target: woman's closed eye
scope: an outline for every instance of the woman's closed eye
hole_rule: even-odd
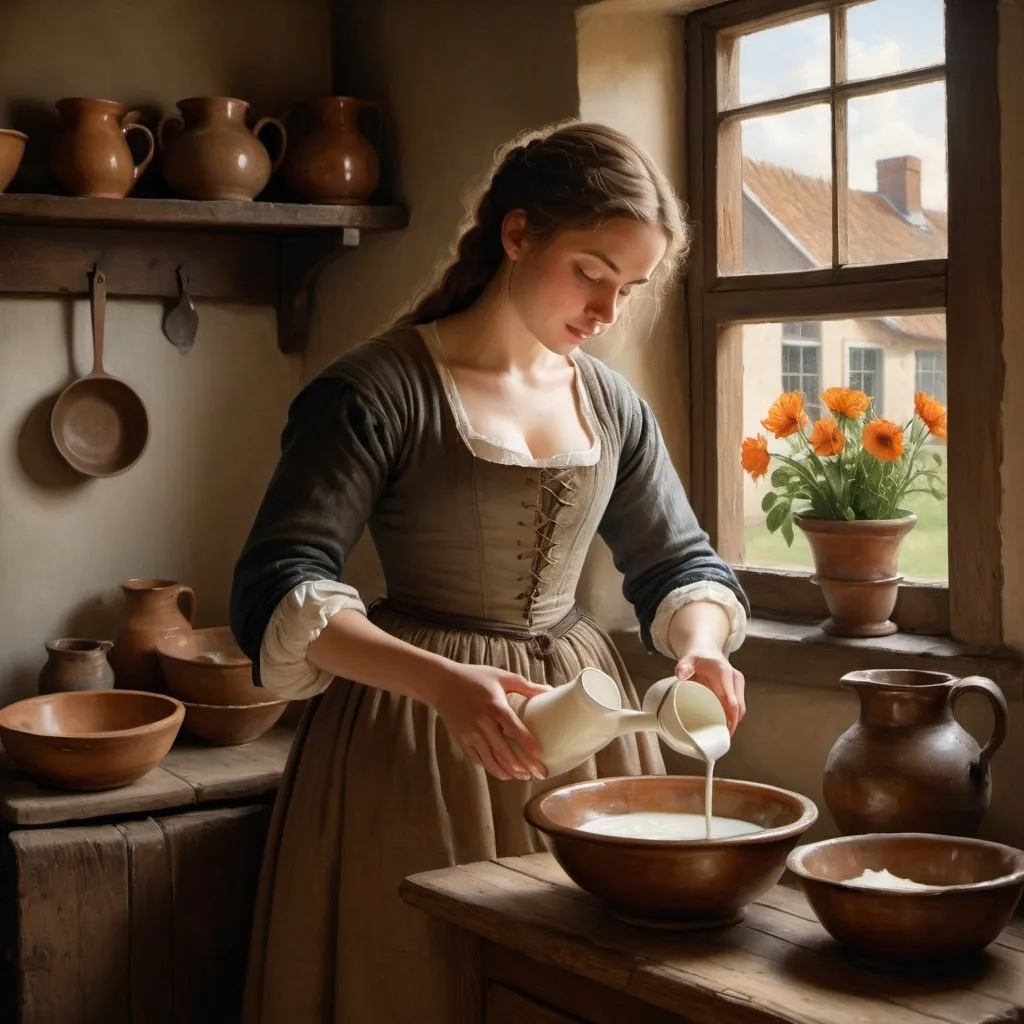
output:
[[[588,284],[595,285],[600,285],[603,280],[599,277],[593,277],[587,273],[582,267],[575,267],[576,271],[579,277]],[[632,288],[628,286],[623,288],[619,292],[620,296],[627,297],[631,294]]]

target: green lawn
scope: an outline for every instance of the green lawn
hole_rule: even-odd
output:
[[[947,504],[926,493],[910,495],[906,503],[918,517],[918,523],[904,539],[901,547],[899,568],[904,577],[932,580],[946,580],[948,575],[947,520]],[[755,566],[813,569],[811,554],[805,536],[797,528],[792,547],[787,547],[781,533],[769,534],[762,521],[747,524],[744,531],[745,564]],[[763,494],[765,487],[758,490]]]

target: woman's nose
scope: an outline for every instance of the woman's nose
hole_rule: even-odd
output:
[[[596,321],[598,325],[607,326],[614,324],[617,316],[618,306],[616,293],[598,296],[593,296],[587,308],[588,315]]]

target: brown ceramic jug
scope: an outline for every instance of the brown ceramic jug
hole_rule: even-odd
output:
[[[195,595],[192,588],[168,579],[131,579],[119,584],[126,597],[124,618],[110,655],[118,687],[162,693],[167,692],[156,649],[159,640],[191,629],[195,613]]]
[[[380,162],[375,148],[360,130],[358,120],[361,110],[370,109],[379,113],[379,106],[375,103],[350,97],[336,96],[316,99],[288,111],[285,116],[291,134],[288,154],[282,169],[282,177],[291,196],[303,202],[337,205],[366,203],[376,190],[380,175]],[[308,129],[296,138],[294,124],[302,119],[308,123]],[[291,116],[301,111],[305,118]]]
[[[138,111],[128,112],[122,104],[104,99],[66,98],[55,103],[61,119],[59,132],[51,151],[51,169],[62,187],[72,196],[96,198],[125,198],[154,157],[154,138],[148,128],[136,122]],[[137,165],[125,137],[132,131],[140,132],[147,140],[147,153]]]
[[[107,659],[107,653],[112,647],[112,641],[74,638],[63,638],[49,641],[45,645],[49,658],[38,676],[38,690],[40,694],[94,690],[113,689],[115,681],[114,673]]]
[[[880,669],[848,673],[840,683],[855,690],[860,699],[860,720],[839,737],[828,756],[823,783],[824,800],[841,833],[920,832],[974,836],[989,805],[991,782],[989,761],[1006,737],[1007,706],[1001,690],[990,680],[976,675],[959,680],[942,672]],[[980,692],[991,702],[995,729],[983,748],[953,718],[955,702],[968,692]]]
[[[287,144],[287,134],[283,123],[274,117],[262,117],[250,131],[246,123],[247,101],[223,97],[198,97],[179,101],[177,105],[181,113],[162,117],[157,131],[161,152],[161,167],[164,178],[178,197],[195,200],[220,200],[251,201],[263,190],[284,157]],[[258,135],[266,125],[273,125],[280,133],[280,147],[273,162]]]

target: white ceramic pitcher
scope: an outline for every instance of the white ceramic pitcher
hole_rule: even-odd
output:
[[[729,737],[724,711],[717,697],[701,684],[672,677],[655,683],[645,697],[643,711],[624,709],[618,685],[611,677],[596,668],[585,668],[570,682],[528,699],[520,709],[520,717],[539,743],[541,760],[547,768],[549,777],[569,771],[603,748],[617,736],[639,731],[656,731],[667,745],[681,753],[704,760],[718,759],[728,748]]]

